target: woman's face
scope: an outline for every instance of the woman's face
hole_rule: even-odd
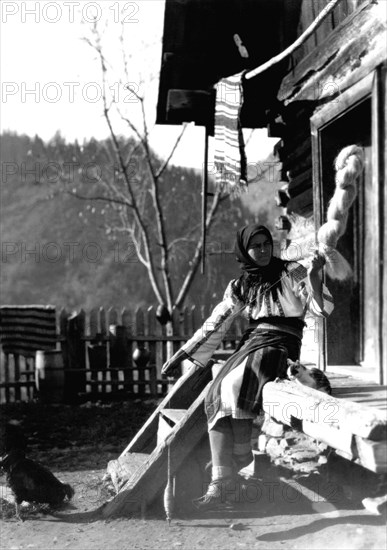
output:
[[[264,234],[258,233],[251,238],[248,245],[247,250],[248,254],[258,266],[262,267],[267,266],[270,262],[272,255],[272,247],[270,239]]]

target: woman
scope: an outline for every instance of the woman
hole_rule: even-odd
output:
[[[324,259],[316,252],[308,269],[296,262],[288,262],[273,256],[273,241],[269,230],[264,226],[253,224],[241,228],[237,233],[235,249],[237,261],[241,264],[242,275],[229,283],[222,302],[215,308],[211,316],[186,344],[163,366],[162,373],[169,374],[185,359],[193,359],[205,366],[236,316],[241,313],[247,316],[249,325],[236,351],[216,375],[207,394],[205,404],[207,417],[212,460],[212,480],[206,494],[193,502],[196,508],[203,510],[215,507],[223,501],[224,490],[232,481],[236,473],[251,462],[253,458],[251,446],[252,422],[261,409],[262,401],[262,388],[267,381],[286,376],[287,358],[295,361],[299,358],[306,311],[318,317],[327,317],[333,309],[333,303],[330,293],[322,283],[321,275]]]

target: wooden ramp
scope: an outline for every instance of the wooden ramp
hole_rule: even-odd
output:
[[[167,478],[168,451],[171,457],[171,472],[174,476],[181,466],[192,469],[191,483],[195,477],[199,496],[202,488],[200,481],[200,474],[197,461],[192,460],[193,453],[200,454],[200,443],[207,434],[207,422],[203,402],[212,377],[211,362],[204,369],[193,367],[177,381],[171,390],[130,443],[112,467],[116,471],[121,470],[127,480],[119,489],[117,496],[103,507],[102,513],[103,517],[127,516],[136,511],[144,510],[166,486]]]

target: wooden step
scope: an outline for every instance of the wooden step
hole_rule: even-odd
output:
[[[166,408],[161,411],[160,412],[160,416],[164,418],[169,419],[173,424],[174,425],[178,423],[187,413],[187,409],[172,409]]]
[[[161,444],[171,432],[174,428],[176,424],[182,420],[187,414],[187,409],[163,409],[159,414],[159,420],[157,436],[157,445]]]

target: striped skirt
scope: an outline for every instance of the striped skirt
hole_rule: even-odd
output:
[[[294,361],[299,359],[302,331],[299,336],[275,329],[274,330],[263,328],[259,326],[246,334],[237,350],[225,363],[215,377],[206,396],[205,407],[209,430],[213,427],[219,419],[225,416],[242,419],[255,418],[262,408],[262,390],[265,383],[286,375],[288,357]]]

